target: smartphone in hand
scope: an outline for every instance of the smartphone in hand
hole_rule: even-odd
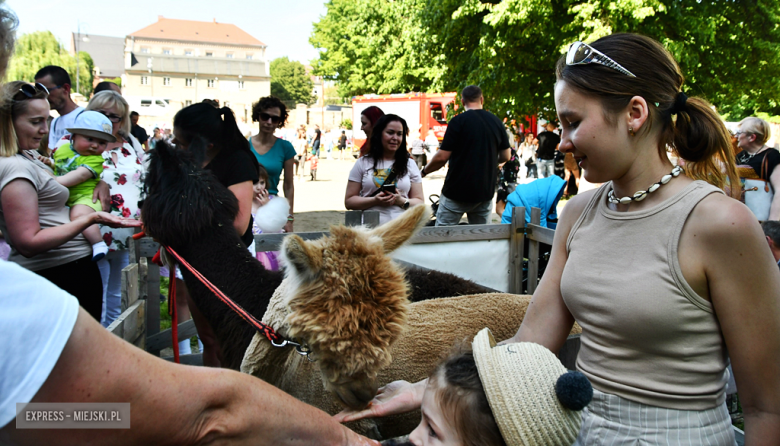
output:
[[[394,194],[396,193],[396,185],[384,185],[379,189],[382,191]]]

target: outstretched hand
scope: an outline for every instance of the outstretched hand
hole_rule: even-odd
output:
[[[114,228],[137,227],[142,227],[142,222],[136,219],[119,217],[106,212],[95,212],[96,218],[95,223],[105,225]]]
[[[341,423],[359,420],[366,418],[378,418],[392,415],[405,413],[420,408],[423,394],[427,383],[427,379],[414,384],[401,380],[392,382],[379,389],[376,395],[367,408],[359,411],[355,411],[350,409],[346,409],[333,416],[335,420]]]

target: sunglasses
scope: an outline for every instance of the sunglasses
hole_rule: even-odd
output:
[[[577,41],[570,46],[566,58],[566,65],[580,65],[594,63],[602,65],[613,69],[631,77],[636,77],[635,75],[607,56],[590,46],[580,41]]]
[[[123,118],[124,117],[120,116],[103,111],[99,110],[98,110],[98,112],[102,114],[108,118],[112,123],[120,123]]]
[[[748,135],[752,134],[751,132],[743,131],[740,130],[736,132],[735,131],[734,136],[739,137],[741,135]]]
[[[41,92],[43,92],[47,95],[49,94],[49,90],[46,87],[39,83],[33,84],[23,84],[20,88],[18,92],[14,95],[13,100],[22,100],[34,98],[35,96]]]
[[[280,116],[271,115],[267,113],[263,112],[259,112],[259,120],[263,122],[267,121],[271,118],[272,123],[278,124],[278,123],[282,122],[282,117]]]

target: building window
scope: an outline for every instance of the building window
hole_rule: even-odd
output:
[[[149,54],[150,52],[150,48],[148,47],[141,47],[141,48],[140,52],[144,54]]]
[[[165,55],[170,55],[172,54],[172,50],[169,48],[165,48],[162,50],[162,54]]]
[[[191,106],[192,104],[192,100],[185,100],[184,103],[185,107]]]
[[[149,85],[149,80],[148,76],[141,76],[141,85]]]
[[[213,57],[214,53],[212,52],[206,52],[205,55],[207,57]]]
[[[214,88],[215,86],[215,81],[213,79],[209,79],[208,81],[207,79],[207,87],[210,88]]]
[[[185,81],[185,86],[188,87],[192,87],[193,85],[193,79],[191,78],[186,78]]]
[[[169,77],[164,77],[163,80],[163,85],[166,86],[170,86],[171,84],[171,78]]]
[[[253,53],[246,53],[246,59],[249,60],[253,60],[253,55],[254,57]]]
[[[193,56],[193,50],[189,49],[185,49],[184,54],[186,56]]]
[[[230,58],[230,59],[234,58],[234,54],[232,53],[226,53],[226,58]]]
[[[238,87],[239,89],[243,89],[245,88],[244,83],[244,81],[243,80],[239,80],[238,83]]]

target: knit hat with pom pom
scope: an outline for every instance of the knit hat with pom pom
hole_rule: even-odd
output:
[[[507,446],[569,446],[575,441],[580,429],[581,415],[578,411],[583,409],[592,399],[592,388],[586,377],[578,372],[568,372],[555,355],[545,347],[534,343],[516,343],[497,346],[490,329],[485,328],[478,333],[473,342],[472,347],[480,378],[494,417]]]

